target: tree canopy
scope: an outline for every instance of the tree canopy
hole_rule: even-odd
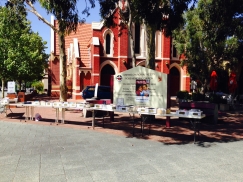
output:
[[[198,3],[197,8],[189,11],[185,13],[185,24],[176,30],[173,35],[175,45],[180,54],[185,54],[185,58],[182,62],[182,65],[186,65],[191,76],[196,78],[204,82],[208,83],[210,78],[210,74],[214,69],[218,72],[220,80],[221,88],[223,91],[227,86],[227,71],[236,69],[239,61],[242,61],[243,55],[241,49],[243,48],[242,29],[243,12],[242,3],[238,0],[225,1],[217,0],[200,0]]]
[[[172,30],[178,27],[183,21],[182,15],[184,11],[188,9],[190,3],[196,2],[193,0],[185,0],[181,1],[175,0],[128,0],[127,2],[129,6],[129,12],[128,12],[131,16],[131,21],[135,23],[136,22],[143,23],[146,25],[147,45],[148,54],[147,59],[147,67],[152,68],[150,69],[155,69],[155,32],[158,30],[163,31],[167,37],[168,36],[171,35]],[[119,0],[99,0],[100,4],[100,13],[101,17],[105,20],[105,25],[109,26],[114,25],[113,23],[116,18],[112,12],[117,7]]]
[[[42,39],[39,35],[34,33],[31,31],[30,22],[27,21],[25,13],[23,14],[17,11],[11,7],[1,7],[0,10],[0,70],[1,68],[0,76],[3,86],[5,81],[10,80],[19,81],[20,84],[23,81],[32,81],[38,78],[42,78],[43,76],[44,70],[47,65],[47,61],[48,55],[44,51],[46,43]]]
[[[65,36],[73,31],[75,32],[78,24],[83,22],[86,20],[79,17],[77,5],[77,0],[10,0],[12,5],[16,6],[24,12],[28,11],[33,13],[42,21],[53,29],[57,33],[58,37],[59,53],[60,53],[59,57],[60,65],[60,101],[67,101],[67,88],[66,81],[67,73],[66,66],[67,64],[65,52]],[[38,13],[34,5],[37,2],[39,2],[41,6],[45,9],[48,14],[53,14],[58,22],[58,27],[55,27]],[[86,7],[84,7],[82,13],[88,16],[89,14],[89,8],[86,3]],[[95,5],[95,0],[87,0],[91,5],[92,9]]]

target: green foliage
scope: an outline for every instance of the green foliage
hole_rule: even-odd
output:
[[[212,93],[208,96],[210,97],[204,100],[211,102],[209,103],[214,103],[218,104],[221,103],[221,96],[214,93]]]
[[[49,26],[56,32],[58,37],[60,64],[60,69],[61,73],[60,80],[60,87],[61,91],[60,94],[60,98],[62,101],[66,101],[67,99],[66,79],[67,75],[66,66],[65,46],[65,36],[71,32],[76,30],[78,23],[82,23],[86,20],[84,19],[80,19],[78,13],[77,5],[77,1],[75,0],[47,0],[49,1],[44,0],[11,0],[10,7],[12,7],[16,9],[20,9],[21,12],[26,13],[26,5],[28,5],[28,11],[29,11],[35,14],[38,18]],[[38,1],[40,4],[46,11],[49,15],[49,13],[55,16],[58,22],[58,27],[55,27],[52,25],[37,12],[33,4],[37,2]],[[89,8],[86,3],[86,6],[83,11],[82,13],[87,15],[88,17],[89,13]],[[91,8],[95,6],[95,0],[89,0],[90,5],[91,3]],[[36,70],[31,70],[34,71]]]
[[[47,0],[49,1],[43,0],[38,0],[41,5],[46,11],[46,12],[54,15],[58,22],[58,27],[56,28],[52,26],[50,27],[57,33],[59,46],[60,68],[61,75],[60,78],[60,100],[65,101],[67,100],[67,89],[66,82],[67,72],[66,68],[67,62],[65,54],[65,36],[72,32],[76,32],[77,26],[80,23],[82,23],[86,20],[84,19],[79,18],[77,5],[77,1],[75,0]],[[82,12],[84,14],[89,15],[89,8],[86,3],[86,6]],[[90,5],[91,3],[91,7],[92,9],[95,5],[95,0],[89,0]],[[33,10],[33,5],[30,1],[26,0],[25,1],[31,8]],[[40,18],[41,18],[43,22],[47,22],[47,20],[45,20],[36,13],[33,11],[35,15]],[[46,25],[50,26],[50,23]]]
[[[42,39],[39,35],[31,31],[30,22],[26,18],[26,14],[19,11],[19,9],[14,6],[12,7],[1,7],[0,10],[0,71],[0,78],[4,80],[15,80],[20,83],[23,81],[31,81],[42,78],[44,70],[47,66],[47,61],[48,55],[44,52],[46,43]]]
[[[26,86],[24,87],[29,88],[32,86],[32,82],[26,82]]]
[[[155,69],[155,34],[157,30],[162,30],[167,36],[171,34],[172,30],[178,27],[183,21],[182,15],[185,10],[187,10],[189,3],[196,1],[194,0],[186,0],[182,1],[174,0],[166,1],[168,0],[131,0],[127,1],[128,5],[128,10],[121,10],[121,14],[127,16],[124,16],[122,23],[127,21],[128,14],[130,13],[130,21],[137,23],[143,23],[146,25],[145,29],[147,37],[147,47],[148,53],[146,61],[148,63],[146,64],[148,68]],[[109,0],[107,1],[103,0],[99,0],[100,4],[100,13],[101,17],[105,20],[105,25],[109,27],[114,26],[117,19],[114,15],[114,11],[117,6],[118,0]]]
[[[243,55],[242,52],[243,43],[242,41],[243,35],[242,31],[243,27],[242,21],[243,13],[243,3],[239,0],[231,0],[227,1],[215,0],[199,0],[197,8],[189,11],[184,14],[185,24],[173,32],[174,44],[180,54],[184,53],[187,59],[182,61],[182,65],[186,65],[190,74],[201,80],[206,80],[209,82],[211,71],[215,70],[236,69],[239,60],[242,60]],[[227,68],[225,65],[225,61],[228,61]]]
[[[191,98],[193,101],[204,101],[204,94],[203,94],[196,92],[198,93],[192,93]]]
[[[38,93],[42,93],[44,89],[44,84],[42,82],[38,81],[33,83],[32,82],[32,87],[36,88],[34,89],[37,90]]]
[[[185,90],[183,91],[178,91],[177,94],[177,98],[180,99],[185,99],[186,100],[190,98],[189,92]]]

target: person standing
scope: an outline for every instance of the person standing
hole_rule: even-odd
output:
[[[194,80],[192,80],[191,83],[191,89],[194,94],[196,92],[197,82]]]

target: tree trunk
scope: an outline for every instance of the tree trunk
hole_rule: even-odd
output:
[[[146,25],[146,34],[147,46],[147,50],[146,67],[154,70],[155,70],[155,40],[156,26],[150,25]]]
[[[2,80],[2,98],[4,98],[4,82],[5,82],[3,78]]]
[[[66,63],[65,46],[65,38],[64,34],[60,33],[58,33],[59,42],[59,46],[60,56],[59,54],[60,60],[60,97],[60,101],[67,101],[67,91],[66,80],[67,74],[66,67]],[[60,28],[59,29],[60,31]]]
[[[129,15],[128,30],[129,31],[130,47],[132,58],[132,67],[134,68],[136,65],[136,60],[135,49],[135,45],[132,33],[132,19],[131,14],[130,3],[128,0],[128,4],[127,7],[128,5]]]
[[[22,81],[20,80],[18,80],[18,89],[20,93],[21,91],[21,85]]]

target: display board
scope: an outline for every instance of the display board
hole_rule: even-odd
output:
[[[7,84],[7,93],[15,93],[15,82],[13,81],[8,81]]]
[[[113,99],[114,104],[118,105],[122,103],[125,105],[131,105],[144,107],[167,108],[167,74],[162,73],[154,70],[139,66],[136,67],[128,70],[115,75],[114,76]]]

